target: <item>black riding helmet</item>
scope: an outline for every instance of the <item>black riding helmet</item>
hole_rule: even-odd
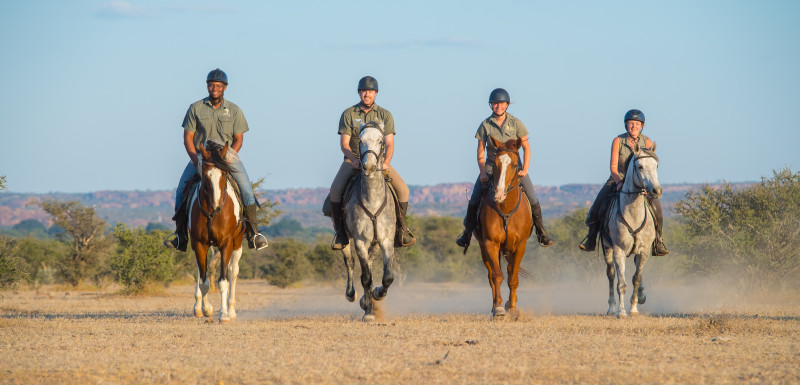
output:
[[[499,103],[503,102],[510,103],[510,95],[505,89],[501,88],[495,88],[491,93],[489,99],[489,103]]]
[[[373,90],[377,92],[378,92],[378,82],[374,77],[370,76],[365,76],[360,79],[360,80],[358,84],[358,90]]]
[[[625,122],[632,120],[641,122],[644,126],[645,122],[645,116],[642,111],[641,111],[637,109],[631,109],[625,114],[624,121]]]
[[[207,83],[212,82],[221,82],[225,84],[226,85],[228,85],[228,79],[226,73],[218,68],[217,68],[209,72],[209,73],[207,77]]]

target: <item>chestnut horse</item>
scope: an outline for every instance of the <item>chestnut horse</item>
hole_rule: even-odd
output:
[[[480,225],[474,234],[480,245],[483,262],[487,269],[493,297],[492,312],[493,317],[503,317],[507,310],[513,314],[517,314],[516,303],[517,299],[516,292],[519,282],[520,264],[526,249],[526,243],[532,231],[532,218],[530,205],[524,197],[518,174],[519,168],[519,149],[522,142],[518,139],[503,143],[491,138],[497,150],[495,160],[491,194],[486,194],[482,199],[480,204],[479,221]],[[502,304],[501,287],[503,276],[500,260],[501,252],[507,261],[509,296],[504,308]]]
[[[229,147],[227,143],[223,146],[208,140],[206,147],[201,144],[198,152],[201,156],[197,163],[201,181],[199,186],[194,190],[189,211],[189,227],[191,246],[195,253],[198,268],[194,312],[195,317],[212,317],[213,309],[207,298],[209,289],[208,268],[207,264],[212,259],[208,257],[208,249],[214,245],[221,253],[221,266],[218,284],[221,294],[219,322],[227,322],[236,318],[235,305],[235,287],[239,269],[238,263],[242,253],[242,243],[244,232],[242,209],[234,188],[228,180],[228,175],[232,170],[225,156],[236,156],[228,153]]]

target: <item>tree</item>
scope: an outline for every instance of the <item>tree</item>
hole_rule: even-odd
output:
[[[257,201],[261,202],[260,209],[257,213],[259,226],[268,226],[272,219],[283,213],[275,208],[280,202],[273,202],[269,199],[265,197],[265,192],[262,190],[258,191],[266,178],[262,177],[251,183]]]
[[[94,274],[99,273],[104,253],[109,245],[103,234],[106,222],[97,216],[94,209],[82,205],[77,201],[66,201],[45,200],[35,203],[53,217],[54,224],[65,230],[57,238],[62,242],[70,245],[70,250],[60,262],[59,271],[64,280],[74,286],[78,285],[86,278],[99,278]]]
[[[146,232],[142,229],[129,229],[125,224],[117,224],[113,234],[117,241],[117,249],[111,260],[111,269],[117,282],[124,286],[126,291],[130,293],[136,293],[148,291],[154,289],[156,284],[164,286],[170,283],[178,275],[177,252],[163,247],[162,242],[163,233],[154,232]]]
[[[19,254],[19,244],[17,240],[0,235],[0,289],[15,287],[20,281],[28,279],[30,267]]]
[[[266,280],[271,284],[283,288],[300,281],[306,278],[310,277],[312,268],[306,256],[308,246],[294,239],[288,238],[273,241],[269,248],[262,250],[265,263],[259,267],[262,271]]]
[[[5,190],[7,190],[6,183],[6,176],[4,175],[0,175],[0,191]]]
[[[19,222],[11,228],[24,237],[30,235],[40,238],[47,237],[47,227],[39,221],[35,219],[28,219]]]
[[[718,188],[705,185],[686,194],[686,198],[677,203],[676,210],[681,216],[683,231],[680,246],[687,255],[685,266],[686,271],[701,276],[716,275],[743,290],[788,287],[800,287],[800,173],[793,173],[787,168],[779,171],[773,171],[773,179],[762,178],[762,182],[745,188],[737,189],[726,183]]]

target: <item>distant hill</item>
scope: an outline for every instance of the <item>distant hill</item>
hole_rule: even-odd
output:
[[[0,226],[9,227],[27,219],[35,219],[50,226],[50,217],[38,207],[28,203],[43,199],[76,200],[87,206],[94,207],[97,213],[110,224],[122,222],[132,226],[144,226],[152,222],[172,226],[171,218],[173,213],[174,191],[99,191],[88,193],[66,193],[26,194],[6,192],[0,193]],[[427,186],[410,186],[411,194],[409,210],[411,214],[426,216],[462,216],[465,211],[472,183],[456,183]],[[281,203],[276,207],[287,217],[298,221],[305,227],[330,227],[330,220],[321,214],[321,206],[328,192],[328,188],[302,188],[300,189],[266,190],[265,195],[273,201]],[[559,186],[535,186],[545,217],[557,217],[581,207],[589,206],[600,188],[601,184],[570,184]],[[699,184],[662,185],[664,193],[662,200],[667,215],[671,215],[670,206],[684,197],[689,190],[699,188]],[[750,183],[739,183],[744,186]]]

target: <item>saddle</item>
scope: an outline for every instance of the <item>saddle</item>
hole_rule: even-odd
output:
[[[358,172],[349,179],[343,195],[343,210],[346,210],[347,204],[352,196],[354,187],[362,175]],[[399,203],[396,192],[391,183],[392,179],[385,175],[385,182],[394,199],[395,205],[395,213],[399,212]],[[332,209],[330,197],[330,192],[326,197],[323,204],[322,211],[323,215],[327,217],[332,217]]]

